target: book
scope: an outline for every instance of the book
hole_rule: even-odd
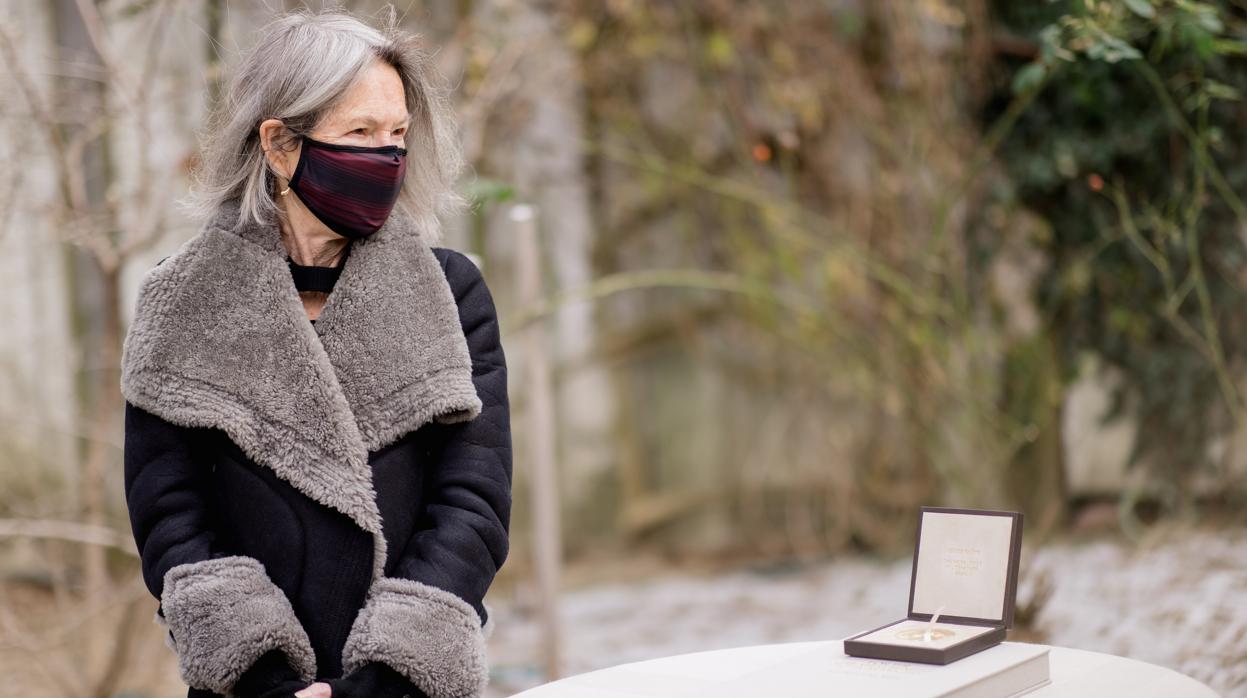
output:
[[[768,695],[789,697],[835,695],[884,698],[1003,698],[1023,695],[1050,683],[1048,646],[1005,642],[950,664],[937,665],[847,656],[842,653],[836,643],[822,644],[812,651],[802,653],[765,669],[724,684],[715,694],[720,698],[744,698]]]

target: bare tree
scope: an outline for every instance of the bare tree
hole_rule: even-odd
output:
[[[133,638],[131,627],[143,596],[134,594],[134,581],[118,589],[108,570],[107,549],[134,547],[125,534],[110,535],[109,494],[119,477],[116,434],[120,431],[123,401],[119,390],[122,340],[124,336],[122,274],[127,262],[159,241],[166,228],[171,189],[178,180],[179,159],[156,160],[150,135],[164,77],[161,73],[174,3],[164,0],[141,4],[104,16],[100,4],[87,0],[58,0],[47,8],[53,18],[54,74],[50,89],[43,89],[40,74],[29,65],[19,27],[0,21],[0,61],[17,89],[26,122],[35,125],[41,164],[49,165],[56,184],[55,205],[45,213],[56,244],[60,244],[69,274],[68,311],[78,358],[76,462],[72,494],[80,522],[38,522],[0,526],[0,536],[40,536],[80,542],[81,598],[65,589],[77,575],[52,573],[62,626],[24,629],[17,613],[0,608],[0,629],[16,642],[63,696],[108,696],[116,692]],[[67,628],[80,626],[85,662],[58,655],[30,637],[65,638]],[[109,627],[108,613],[122,601],[125,609],[120,627]],[[123,22],[129,41],[124,59],[116,46]]]

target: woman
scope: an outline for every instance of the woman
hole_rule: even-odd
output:
[[[507,555],[511,492],[511,457],[506,369],[492,297],[473,262],[460,253],[429,246],[438,234],[438,216],[462,202],[451,190],[461,165],[450,116],[416,38],[390,27],[380,32],[340,12],[279,17],[242,62],[204,144],[197,197],[211,215],[201,232],[150,270],[143,280],[123,356],[126,499],[145,578],[191,696],[479,696],[489,679],[484,644],[493,624],[483,597]]]

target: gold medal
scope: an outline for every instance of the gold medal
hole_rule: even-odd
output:
[[[954,631],[942,628],[936,628],[928,630],[924,628],[910,628],[902,630],[896,632],[895,636],[899,639],[909,641],[937,641],[957,635]]]

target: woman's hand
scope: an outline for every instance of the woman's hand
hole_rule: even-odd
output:
[[[331,698],[332,692],[330,684],[323,682],[317,682],[293,694],[298,698]]]
[[[404,676],[385,663],[377,662],[369,662],[346,676],[329,680],[336,698],[430,698],[427,694],[414,685]]]

